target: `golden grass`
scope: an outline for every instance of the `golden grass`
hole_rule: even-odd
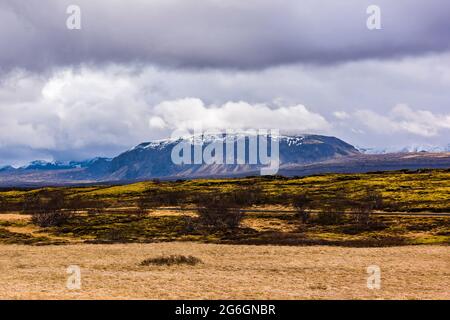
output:
[[[155,244],[133,244],[45,246],[0,245],[0,299],[7,299],[450,299],[450,258],[448,246],[415,246],[380,248],[307,247],[223,245],[172,242]],[[191,255],[200,259],[204,262],[195,266],[138,266],[144,259],[172,254]],[[70,290],[66,288],[67,275],[66,268],[70,265],[81,266],[82,290]],[[381,290],[369,290],[366,285],[367,277],[366,268],[370,265],[378,265],[381,269]]]
[[[0,215],[0,221],[15,222],[19,222],[25,223],[30,221],[31,219],[31,215],[26,214],[12,213],[3,213],[1,214]]]

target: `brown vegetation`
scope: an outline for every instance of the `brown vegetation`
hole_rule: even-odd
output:
[[[0,299],[450,299],[450,275],[448,246],[413,246],[382,248],[352,248],[321,246],[310,247],[286,246],[257,246],[204,244],[188,242],[170,242],[172,243],[134,244],[43,246],[0,245]],[[194,267],[183,265],[164,266],[150,265],[144,268],[138,264],[146,258],[164,256],[168,254],[192,255],[204,261]],[[73,264],[81,267],[81,290],[67,290],[67,267]],[[367,289],[367,267],[371,265],[378,265],[381,269],[381,288],[377,290]]]
[[[189,255],[190,256],[178,255],[170,255],[168,256],[162,256],[154,258],[149,258],[144,260],[139,264],[142,266],[156,265],[159,266],[165,265],[169,266],[176,265],[189,265],[193,266],[203,262],[201,260],[193,256]]]
[[[244,217],[239,204],[234,201],[230,195],[205,195],[197,198],[197,202],[198,222],[201,227],[216,230],[220,230],[224,231],[237,228]]]

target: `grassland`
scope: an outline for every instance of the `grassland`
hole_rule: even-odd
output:
[[[79,199],[97,207],[82,209],[62,225],[47,227],[39,227],[32,223],[30,215],[19,214],[24,199],[31,194],[37,194],[43,190],[4,190],[0,195],[3,203],[8,203],[0,217],[0,243],[13,244],[46,245],[88,243],[94,244],[115,243],[143,243],[177,241],[192,241],[221,244],[327,245],[354,247],[371,247],[428,244],[450,245],[450,216],[433,216],[372,215],[370,225],[361,227],[355,224],[351,215],[343,215],[338,223],[321,223],[313,212],[310,223],[302,223],[297,215],[286,211],[292,208],[286,198],[307,191],[317,203],[324,204],[343,192],[347,198],[357,198],[368,189],[378,191],[383,197],[383,212],[395,211],[414,212],[450,212],[450,173],[447,169],[430,171],[359,174],[348,175],[336,174],[289,179],[280,177],[270,178],[252,177],[241,179],[174,181],[150,181],[118,186],[97,186],[45,189],[62,191],[68,198]],[[263,191],[258,203],[247,209],[256,209],[260,211],[246,213],[238,228],[231,230],[204,230],[195,228],[197,214],[192,205],[192,195],[220,194],[241,189],[247,186],[258,187]],[[153,196],[163,194],[182,194],[181,205],[184,211],[153,208],[137,214],[136,204],[140,196],[150,191]]]
[[[336,225],[324,225],[316,223],[301,224],[293,214],[248,214],[237,229],[226,231],[209,231],[189,229],[186,218],[196,213],[156,211],[143,216],[138,217],[129,213],[104,213],[92,215],[80,214],[61,226],[44,228],[33,225],[29,216],[17,215],[17,220],[0,215],[0,243],[8,244],[53,245],[85,243],[90,244],[143,243],[179,241],[195,241],[205,243],[225,244],[284,245],[327,245],[353,247],[373,247],[430,244],[450,245],[450,217],[417,217],[381,216],[374,218],[371,228],[357,228],[349,216]]]
[[[147,181],[127,185],[1,190],[0,198],[0,299],[450,299],[450,216],[444,213],[450,212],[450,170],[433,170],[429,171],[339,175],[335,174],[288,179],[283,177],[177,181]],[[223,196],[247,188],[260,190],[254,203],[245,207],[246,211],[236,227],[221,229],[199,227],[201,214],[195,203],[196,197]],[[359,199],[368,191],[375,191],[383,197],[381,208],[370,215],[370,223],[363,224],[355,222],[355,216],[348,211],[339,212],[339,220],[332,223],[321,220],[322,207],[332,206],[336,198]],[[61,195],[57,212],[71,211],[70,217],[60,223],[43,226],[36,222],[37,212],[27,209],[29,199],[45,197],[50,194]],[[306,223],[289,200],[306,193],[314,201]],[[82,289],[72,291],[66,287],[67,276],[66,269],[70,264],[81,267]],[[367,268],[370,264],[380,266],[382,274],[381,290],[367,289]],[[141,207],[140,200],[156,198],[158,206]]]
[[[295,178],[273,177],[252,177],[237,179],[210,179],[167,181],[156,180],[125,185],[112,186],[104,185],[84,187],[54,188],[46,188],[50,190],[58,189],[63,190],[69,196],[96,201],[110,207],[119,207],[134,206],[139,196],[145,191],[154,190],[162,193],[169,192],[184,192],[186,196],[186,201],[189,202],[189,196],[195,193],[220,193],[229,192],[247,186],[259,186],[265,195],[264,203],[271,204],[286,204],[286,196],[307,192],[320,201],[325,201],[335,196],[337,192],[344,192],[349,198],[356,198],[368,189],[381,192],[385,201],[384,211],[394,211],[417,212],[423,211],[442,212],[450,212],[450,169],[446,170],[431,170],[388,172],[378,172],[366,174],[330,174]],[[4,190],[0,194],[0,198],[10,203],[16,203],[19,207],[26,194],[38,192],[43,189],[25,190]]]
[[[204,244],[188,242],[172,242],[170,243],[94,245],[86,244],[51,246],[0,245],[0,299],[450,299],[450,263],[447,246],[413,246],[382,248],[350,248],[323,246],[308,247],[288,246],[261,246]],[[141,261],[169,254],[193,255],[204,262],[196,265],[152,265],[142,266]],[[70,290],[65,286],[69,276],[66,272],[68,265],[78,265],[81,269],[81,290]],[[367,268],[371,265],[378,265],[381,271],[381,288],[373,290],[367,288]]]

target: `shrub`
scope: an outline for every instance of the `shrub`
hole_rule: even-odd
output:
[[[304,193],[296,196],[292,199],[292,205],[295,209],[297,213],[297,214],[301,219],[303,223],[307,223],[308,222],[310,218],[310,214],[309,210],[312,203],[312,199],[311,198],[308,194]]]
[[[141,262],[140,265],[143,266],[155,265],[160,266],[165,265],[169,266],[174,265],[184,265],[182,264],[191,265],[196,265],[202,263],[200,259],[193,256],[174,255],[170,255],[168,256],[164,256],[153,258],[146,259]]]
[[[243,214],[241,210],[241,204],[237,204],[234,200],[234,198],[228,194],[212,195],[205,194],[197,197],[196,201],[197,205],[197,211],[199,215],[199,222],[204,227],[219,230],[226,230],[238,228],[243,217]]]
[[[317,218],[317,222],[318,224],[327,225],[335,225],[341,223],[342,219],[342,213],[334,208],[330,208],[326,209],[323,209],[318,213]]]
[[[186,192],[179,190],[175,191],[171,190],[147,189],[141,194],[137,200],[136,204],[140,210],[152,209],[159,206],[172,205],[180,205],[184,203],[186,198]]]
[[[352,209],[353,213],[354,220],[356,224],[362,227],[368,226],[371,222],[371,216],[374,210],[382,208],[383,204],[383,198],[381,193],[376,191],[369,190],[367,189],[365,193],[360,200],[355,203]]]
[[[53,191],[45,190],[40,192],[27,194],[25,197],[23,205],[23,211],[32,214],[32,223],[42,227],[60,226],[73,216],[75,210],[70,207],[62,191]]]
[[[136,204],[138,208],[138,209],[136,212],[136,214],[140,217],[142,217],[146,215],[148,210],[151,209],[153,209],[157,207],[157,203],[150,198],[149,199],[146,195],[142,195],[137,199]]]
[[[8,211],[7,210],[7,204],[6,200],[4,200],[1,196],[0,198],[0,212]]]
[[[60,226],[66,223],[73,215],[73,213],[68,211],[55,211],[53,212],[42,212],[34,213],[32,216],[32,223],[39,226],[40,227],[47,227]]]
[[[103,238],[106,240],[117,242],[125,242],[127,239],[126,235],[124,231],[119,229],[110,229],[112,230],[108,230],[105,234],[104,233],[102,238]]]
[[[44,204],[39,193],[27,193],[24,197],[22,208],[23,213],[33,213],[42,212]]]
[[[366,189],[366,191],[360,201],[361,202],[365,204],[365,206],[372,210],[378,210],[383,208],[384,202],[382,194],[379,191]]]
[[[182,229],[184,234],[189,234],[193,232],[198,231],[198,219],[196,219],[190,216],[183,216],[182,219],[183,225],[183,229]]]
[[[370,217],[372,213],[372,211],[371,207],[363,203],[358,206],[352,209],[353,213],[353,219],[356,224],[361,226],[365,226],[369,225],[370,221]]]
[[[345,189],[341,189],[337,190],[334,197],[325,203],[321,204],[321,207],[317,217],[317,223],[325,225],[331,225],[340,224],[342,221],[343,215],[348,207],[351,206],[351,200],[348,199]]]
[[[231,200],[234,204],[242,207],[254,205],[258,204],[263,203],[263,191],[261,187],[257,185],[248,186],[235,190],[230,194]]]

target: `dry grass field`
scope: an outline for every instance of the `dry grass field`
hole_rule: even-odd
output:
[[[450,172],[446,170],[420,170],[416,172],[403,172],[285,178],[281,177],[179,181],[150,181],[120,186],[93,186],[58,188],[0,190],[0,299],[450,299],[450,214]],[[67,289],[67,268],[73,264],[81,268],[81,289]],[[369,289],[367,268],[373,265],[381,267],[381,289]]]
[[[355,248],[320,246],[262,246],[206,244],[189,242],[170,242],[168,243],[92,245],[83,244],[52,246],[0,245],[0,299],[7,299],[450,299],[450,251],[448,246],[412,246],[377,248]],[[204,261],[197,265],[153,266],[140,266],[144,259],[173,254],[192,255]],[[70,265],[78,265],[81,269],[82,286],[80,290],[70,290],[66,288],[67,275],[66,268]],[[381,269],[381,290],[368,290],[366,283],[368,275],[365,269],[370,265],[378,265]]]

